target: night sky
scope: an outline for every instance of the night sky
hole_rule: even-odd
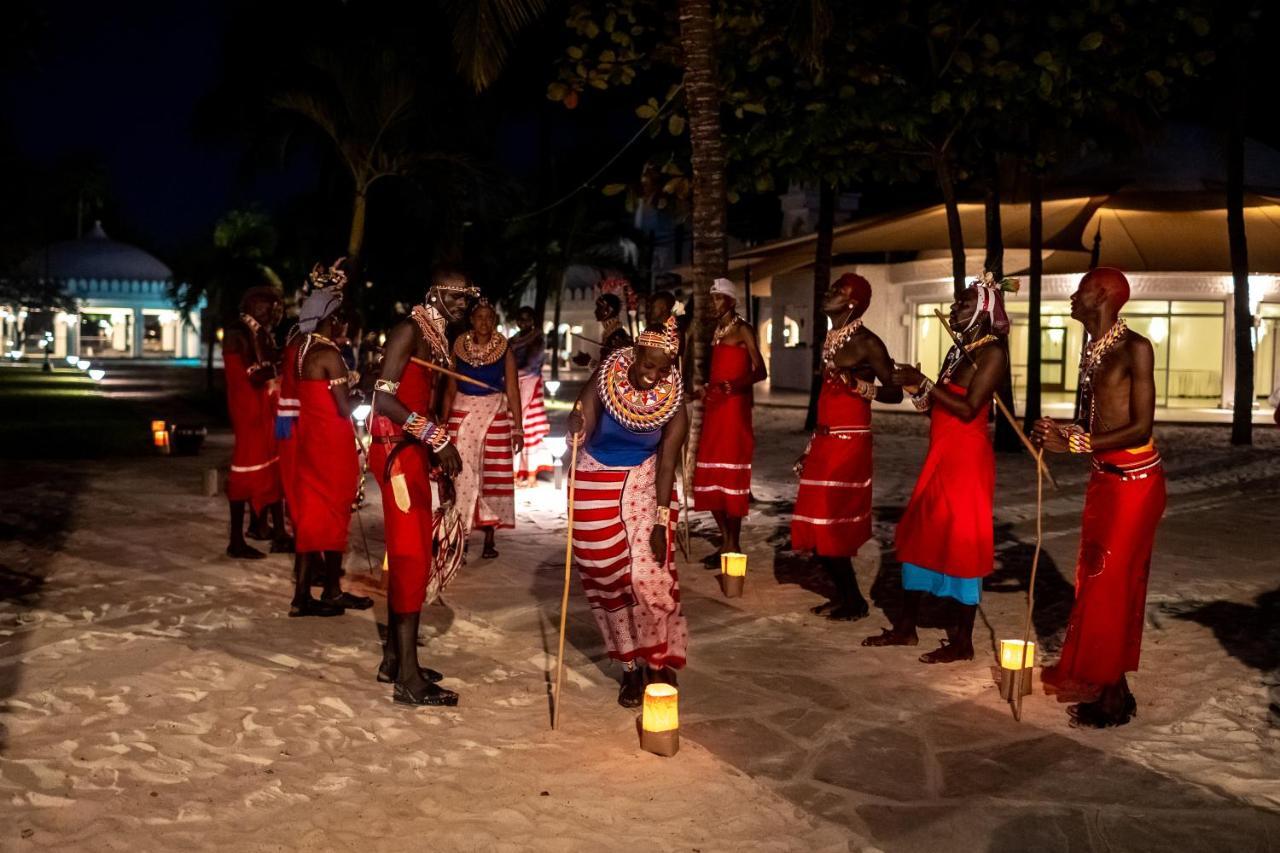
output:
[[[111,196],[120,203],[129,228],[156,241],[157,247],[175,245],[210,234],[214,222],[226,210],[254,199],[276,201],[312,180],[302,172],[244,177],[240,151],[229,142],[197,140],[193,127],[196,105],[214,87],[222,59],[220,46],[225,22],[219,3],[200,0],[99,3],[52,0],[42,4],[47,21],[43,41],[35,49],[35,63],[8,74],[3,84],[6,118],[21,149],[29,156],[47,164],[74,153],[88,153],[100,161],[108,172]],[[103,223],[110,234],[113,222]]]

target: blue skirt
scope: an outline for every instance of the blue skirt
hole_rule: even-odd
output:
[[[904,590],[925,592],[938,597],[949,597],[967,605],[975,605],[979,603],[982,584],[982,578],[963,578],[955,577],[905,562],[902,566],[902,581]]]

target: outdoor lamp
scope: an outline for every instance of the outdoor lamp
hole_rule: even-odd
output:
[[[567,439],[562,436],[552,436],[545,439],[546,445],[554,460],[554,488],[559,489],[563,488],[563,457],[567,451]]]
[[[77,366],[79,361],[79,357],[74,355],[68,355],[65,360],[67,364],[73,367]]]
[[[95,382],[101,381],[105,376],[105,370],[101,369],[92,369],[88,371],[89,377]]]
[[[675,686],[663,683],[654,683],[646,686],[642,708],[640,742],[641,748],[654,754],[667,757],[675,755],[679,748],[678,699],[678,691]]]
[[[720,581],[724,595],[728,598],[741,597],[744,588],[747,563],[747,556],[741,553],[727,552],[721,555],[721,570]]]
[[[166,421],[162,420],[152,420],[150,426],[153,437],[153,445],[158,452],[166,455],[169,451],[169,434]]]
[[[1016,695],[1015,691],[1020,690],[1023,696],[1030,694],[1032,689],[1032,672],[1034,664],[1035,642],[1025,642],[1025,667],[1023,658],[1024,652],[1024,640],[1002,639],[1000,643],[1000,657],[1001,675],[1000,688],[1002,697],[1007,700],[1013,700]]]
[[[368,404],[363,404],[356,406],[352,412],[352,416],[363,425],[366,422],[371,412],[371,406]]]
[[[545,382],[545,386],[553,398],[556,396],[561,384],[559,380],[552,379]]]
[[[81,359],[77,365],[82,371],[87,372],[92,368],[92,364],[90,361]]]

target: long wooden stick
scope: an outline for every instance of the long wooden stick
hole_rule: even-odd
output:
[[[561,704],[560,700],[564,649],[567,620],[567,611],[571,578],[574,503],[576,463],[578,451],[578,443],[573,443],[569,473],[568,506],[568,526],[566,538],[564,581],[562,595],[555,682],[552,715],[552,729],[557,730]],[[575,404],[575,412],[579,408]]]
[[[1024,433],[1011,412],[1000,398],[998,393],[993,393],[993,399],[999,411],[1004,416],[1019,438],[1024,447],[1031,456],[1037,460],[1038,471],[1049,480],[1051,486],[1056,490],[1058,486],[1052,474],[1044,463],[1041,456]],[[976,367],[976,363],[973,358],[940,310],[935,308],[934,312],[937,317],[952,339],[954,343],[969,362]]]
[[[457,380],[466,382],[487,389],[496,393],[504,393],[502,389],[473,378],[451,370],[436,363],[430,362],[425,365],[431,370],[453,378]]]
[[[1026,664],[1032,624],[1035,595],[1035,586],[1042,542],[1043,496],[1043,477],[1041,473],[1044,469],[1042,465],[1043,448],[1038,453],[1036,536],[1035,547],[1030,573],[1026,616],[1024,625],[1022,655],[1017,676],[1014,680],[1014,707],[1013,711],[1015,720],[1020,722],[1023,696],[1023,679],[1029,677],[1026,671]]]

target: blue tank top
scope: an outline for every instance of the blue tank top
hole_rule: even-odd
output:
[[[456,361],[457,372],[472,378],[501,390],[505,390],[505,359],[499,359],[492,364],[481,366],[474,366],[460,359]],[[473,396],[482,396],[497,393],[493,390],[458,380],[457,385],[460,393]]]
[[[602,416],[595,432],[586,445],[587,450],[598,462],[611,467],[633,467],[642,463],[655,453],[664,432],[660,429],[649,432],[633,432],[617,421],[606,409],[602,409]]]

